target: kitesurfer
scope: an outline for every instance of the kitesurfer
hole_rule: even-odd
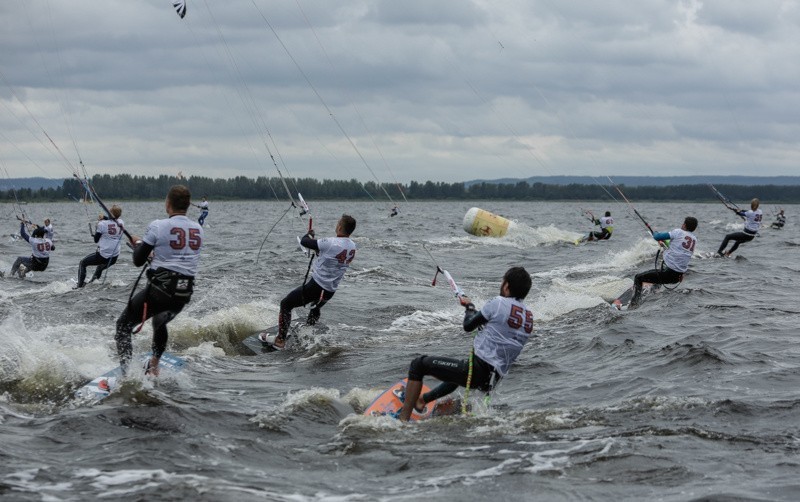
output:
[[[152,354],[145,367],[146,374],[158,375],[159,360],[166,347],[168,336],[167,323],[174,319],[190,300],[193,292],[194,279],[197,272],[204,235],[202,227],[185,216],[191,202],[191,192],[185,185],[175,185],[170,188],[165,201],[165,210],[169,217],[151,222],[142,238],[129,236],[133,247],[133,262],[136,267],[146,264],[149,256],[153,254],[147,274],[148,280],[146,287],[130,298],[127,306],[117,321],[115,339],[121,366],[125,373],[132,356],[131,335],[135,324],[145,322],[148,318],[152,318],[153,331]]]
[[[596,225],[600,226],[600,232],[590,232],[587,241],[598,240],[606,240],[610,238],[613,231],[613,221],[610,211],[606,211],[604,216],[597,218],[593,217],[592,213],[589,213],[591,221]]]
[[[344,213],[335,226],[336,237],[314,239],[314,231],[310,229],[300,242],[301,246],[314,251],[318,254],[309,280],[286,295],[280,302],[279,329],[277,334],[261,333],[259,339],[277,349],[284,348],[290,325],[292,309],[311,303],[312,307],[309,312],[306,323],[312,325],[318,321],[321,307],[333,297],[341,280],[356,254],[356,244],[349,238],[356,227],[356,219]]]
[[[468,359],[421,355],[411,362],[406,389],[400,400],[404,403],[399,415],[400,420],[409,420],[412,411],[423,412],[426,404],[451,393],[462,385],[489,393],[501,378],[506,376],[512,363],[516,360],[533,331],[533,313],[523,302],[532,285],[531,275],[522,267],[512,267],[504,274],[500,289],[500,294],[485,304],[481,310],[477,310],[469,298],[465,296],[458,297],[465,310],[463,329],[468,332],[480,329],[474,338],[472,352]],[[443,382],[427,393],[420,395],[424,376],[431,376]]]
[[[786,219],[783,208],[782,210],[781,208],[776,216],[776,221],[771,224],[771,228],[776,229],[780,229],[784,227],[786,220]]]
[[[198,204],[191,204],[200,209],[201,213],[198,219],[199,226],[203,226],[206,218],[209,212],[209,203],[206,196],[204,195],[201,202]]]
[[[55,250],[55,247],[50,239],[46,237],[46,233],[44,227],[36,227],[29,236],[26,229],[25,221],[20,221],[20,236],[31,245],[32,253],[31,257],[18,257],[12,266],[11,275],[18,274],[20,278],[24,278],[28,271],[44,271],[48,267],[50,251]]]
[[[634,294],[630,302],[629,308],[634,308],[640,304],[642,292],[642,286],[644,282],[656,284],[675,284],[681,281],[684,273],[688,270],[689,263],[693,255],[697,243],[697,239],[694,233],[698,225],[698,219],[690,216],[685,218],[684,222],[681,227],[668,232],[661,232],[653,233],[653,237],[656,241],[663,242],[669,240],[669,245],[663,254],[663,260],[660,268],[639,273],[634,278]]]
[[[736,251],[741,243],[748,242],[755,238],[760,228],[763,216],[762,212],[759,208],[760,202],[758,198],[754,198],[751,202],[751,209],[746,211],[744,210],[735,211],[736,214],[745,220],[743,231],[727,234],[719,248],[717,253],[721,256],[729,256]],[[735,241],[733,245],[726,253],[725,248],[731,240]]]
[[[390,216],[391,217],[398,215],[399,211],[398,207],[396,206],[394,206],[391,211]]]
[[[49,218],[44,220],[44,223],[45,237],[51,240],[52,241],[54,237],[54,230],[50,219]]]
[[[100,278],[103,271],[116,263],[120,250],[120,245],[123,235],[124,222],[120,219],[122,212],[121,206],[114,205],[109,209],[113,219],[109,219],[101,214],[93,236],[94,242],[98,244],[96,251],[86,256],[80,261],[77,288],[82,288],[85,284],[87,266],[97,266],[90,282]]]

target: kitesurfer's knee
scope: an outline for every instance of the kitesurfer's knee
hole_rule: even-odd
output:
[[[411,363],[409,368],[408,379],[411,381],[421,381],[424,376],[425,365],[424,360],[426,356],[422,355],[414,359]]]

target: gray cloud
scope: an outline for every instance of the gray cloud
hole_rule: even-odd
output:
[[[85,0],[13,1],[0,3],[0,73],[0,159],[11,175],[69,176],[70,168],[49,145],[28,109],[74,166],[78,162],[73,140],[90,172],[183,173],[209,176],[276,175],[264,143],[284,160],[292,176],[374,179],[358,155],[362,154],[380,181],[443,180],[551,174],[610,175],[635,174],[740,174],[789,175],[797,173],[798,79],[800,5],[781,0],[712,2],[662,0],[593,2],[527,1],[314,1],[280,2],[233,0],[227,2],[189,1],[187,18],[180,20],[167,0],[99,4]]]

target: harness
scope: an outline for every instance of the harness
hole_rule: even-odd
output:
[[[153,287],[163,294],[177,300],[187,303],[191,298],[193,291],[194,277],[188,276],[163,268],[159,268],[155,270],[143,267],[133,287],[128,300],[128,308],[130,309],[132,299],[142,275],[146,273],[148,280],[144,290],[145,294],[145,298],[141,323],[132,332],[137,333],[141,331],[147,319],[147,313],[148,305],[147,298],[150,292],[150,288]]]
[[[662,272],[665,272],[665,269],[673,270],[667,267],[663,259],[662,247],[658,249],[655,259],[654,267],[657,271],[658,276],[660,281]],[[675,272],[679,274],[679,280],[671,288],[667,286],[665,282],[659,282],[666,290],[671,291],[675,290],[680,284],[682,282],[684,273]],[[658,265],[658,261],[660,255],[662,259],[660,268]]]

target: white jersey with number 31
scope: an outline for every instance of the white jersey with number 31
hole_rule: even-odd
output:
[[[697,243],[697,238],[693,233],[679,228],[677,228],[669,232],[670,240],[670,244],[668,249],[664,252],[663,259],[666,266],[675,271],[683,274],[687,271]]]
[[[166,219],[156,220],[150,223],[142,240],[148,244],[154,246],[154,255],[150,269],[164,268],[187,276],[195,277],[199,265],[200,251],[203,241],[203,229],[197,222],[190,220],[184,215],[176,215]]]

